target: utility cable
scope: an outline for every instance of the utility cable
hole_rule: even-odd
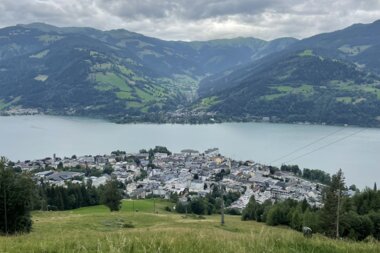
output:
[[[344,140],[348,138],[358,134],[367,129],[362,129],[360,130],[343,137],[336,140],[320,147],[313,150],[302,155],[296,157],[292,159],[285,162],[286,163],[288,163],[301,158],[305,156],[309,155],[320,150],[330,146]]]
[[[276,159],[270,162],[270,164],[271,164],[278,161],[283,159],[296,153],[300,151],[317,143],[345,129],[346,128],[341,128],[333,132],[328,134],[328,135],[323,136],[320,138],[308,144],[298,148],[291,152]]]

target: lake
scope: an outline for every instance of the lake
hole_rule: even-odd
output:
[[[303,168],[321,169],[330,173],[335,173],[340,167],[344,171],[348,184],[354,183],[361,188],[367,185],[372,187],[375,181],[380,182],[380,129],[367,129],[363,128],[310,125],[277,124],[265,123],[229,123],[204,125],[154,124],[131,124],[121,125],[99,120],[65,117],[43,116],[31,116],[0,117],[0,154],[12,160],[21,160],[43,158],[55,154],[59,156],[108,154],[112,151],[118,149],[130,152],[136,152],[143,148],[148,148],[160,145],[168,147],[170,151],[178,152],[186,148],[191,148],[203,151],[209,148],[218,147],[222,154],[238,160],[253,160],[257,162],[279,166],[283,163],[296,164]]]

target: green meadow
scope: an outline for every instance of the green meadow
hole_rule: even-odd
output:
[[[236,253],[247,252],[289,252],[300,253],[305,252],[324,253],[335,252],[376,253],[380,252],[380,244],[373,242],[366,243],[362,242],[341,241],[329,239],[321,235],[315,235],[310,239],[305,239],[301,233],[282,227],[270,227],[259,223],[248,221],[241,221],[239,216],[226,216],[226,224],[222,227],[219,222],[220,218],[218,215],[200,217],[183,215],[165,211],[166,206],[173,207],[172,203],[160,200],[140,200],[136,201],[124,201],[120,212],[110,213],[106,207],[102,206],[88,207],[70,211],[54,212],[33,212],[33,231],[29,234],[5,237],[0,237],[0,252],[43,252],[47,253],[82,252],[164,252],[173,253],[232,252]]]

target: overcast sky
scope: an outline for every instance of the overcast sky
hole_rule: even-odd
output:
[[[242,36],[246,37],[250,36],[265,39],[271,39],[289,36],[299,38],[304,38],[318,33],[332,31],[346,27],[354,23],[370,23],[380,18],[380,0],[0,0],[0,27],[37,22],[43,22],[59,26],[89,26],[104,30],[122,28],[158,38],[170,40],[203,40],[219,38],[228,38]]]

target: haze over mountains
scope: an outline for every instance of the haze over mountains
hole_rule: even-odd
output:
[[[187,122],[189,117],[198,122],[230,120],[244,120],[268,118],[275,121],[295,122],[304,121],[335,124],[379,125],[380,105],[380,20],[370,24],[357,24],[336,32],[318,35],[299,41],[292,38],[281,38],[270,42],[254,38],[240,38],[197,42],[166,41],[123,30],[102,31],[90,28],[61,28],[39,23],[9,27],[0,29],[0,110],[4,114],[11,113],[24,113],[29,109],[36,109],[40,112],[63,115],[77,115],[106,118],[122,122],[134,120],[151,121],[173,121]]]

